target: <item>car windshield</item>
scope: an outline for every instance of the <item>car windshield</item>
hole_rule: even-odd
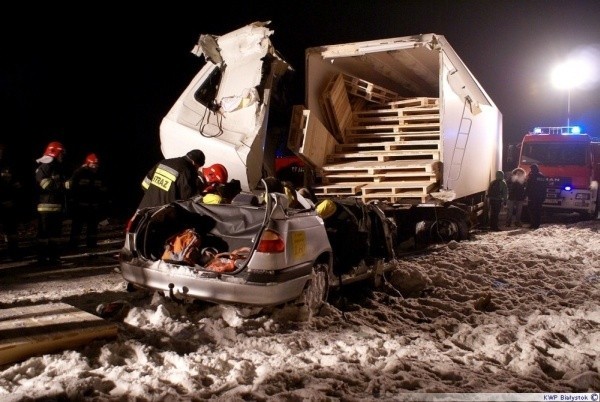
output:
[[[586,165],[586,156],[587,144],[544,143],[530,143],[523,146],[521,154],[521,163],[535,163],[550,166],[577,165]]]

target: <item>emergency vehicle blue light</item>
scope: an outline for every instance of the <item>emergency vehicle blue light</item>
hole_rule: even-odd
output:
[[[570,133],[575,134],[580,134],[581,132],[581,128],[578,126],[574,126],[570,127]]]
[[[534,129],[534,133],[536,134],[540,134],[542,132],[541,128],[537,127],[535,128]]]
[[[572,186],[570,185],[566,185],[562,188],[566,191],[570,191],[572,190]]]

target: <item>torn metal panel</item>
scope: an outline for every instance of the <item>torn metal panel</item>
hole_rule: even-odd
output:
[[[202,149],[206,156],[206,164],[221,163],[225,165],[231,177],[240,180],[243,189],[248,190],[256,186],[262,176],[264,155],[267,138],[267,120],[273,92],[277,90],[279,79],[292,69],[277,55],[270,41],[273,31],[267,28],[268,22],[256,22],[221,36],[202,34],[192,53],[205,58],[206,63],[163,120],[161,127],[161,148],[166,158],[185,154],[191,148]]]

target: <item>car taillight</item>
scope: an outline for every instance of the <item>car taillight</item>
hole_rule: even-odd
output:
[[[137,214],[134,214],[128,221],[125,227],[125,233],[129,233],[131,228],[132,228],[134,223],[137,216]]]
[[[273,230],[267,229],[263,233],[259,241],[257,248],[257,252],[270,253],[280,253],[285,251],[285,244],[283,240],[279,234]]]

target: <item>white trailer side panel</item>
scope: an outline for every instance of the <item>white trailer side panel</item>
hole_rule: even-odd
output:
[[[440,86],[441,90],[441,125],[443,136],[442,158],[443,164],[443,176],[442,189],[453,191],[459,198],[487,190],[489,183],[495,176],[496,170],[501,170],[502,134],[502,121],[500,112],[490,100],[480,97],[481,103],[475,100],[477,94],[487,97],[480,87],[475,87],[476,91],[469,90],[469,84],[461,77],[466,77],[476,83],[462,62],[456,60],[452,61],[448,55],[448,50],[446,47],[441,54]],[[466,74],[459,75],[459,70]]]

